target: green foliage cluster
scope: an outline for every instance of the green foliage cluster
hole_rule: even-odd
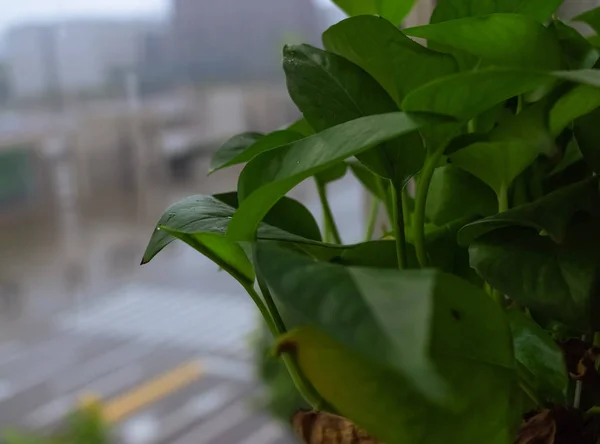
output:
[[[297,389],[310,406],[346,416],[386,443],[512,443],[525,413],[551,406],[570,405],[586,411],[600,403],[600,392],[570,378],[559,342],[576,336],[591,341],[600,332],[600,201],[598,175],[600,168],[600,81],[598,37],[587,38],[554,15],[562,0],[439,0],[430,24],[402,30],[398,28],[415,1],[399,0],[336,0],[351,16],[323,33],[324,50],[307,45],[285,46],[283,63],[289,93],[304,119],[271,134],[245,133],[231,139],[213,156],[212,171],[244,163],[235,192],[212,196],[193,196],[171,206],[159,221],[144,255],[145,264],[176,238],[205,255],[237,280],[256,304]],[[344,245],[328,202],[327,185],[351,171],[386,213],[393,236],[374,240],[371,223],[364,243]],[[308,209],[285,194],[309,178],[316,183],[326,219],[322,232]],[[600,30],[600,8],[577,18]]]

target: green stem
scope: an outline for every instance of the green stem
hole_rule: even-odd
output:
[[[245,289],[252,299],[258,308],[270,331],[273,337],[276,338],[279,336],[280,332],[278,327],[267,307],[259,295],[251,285],[244,285]]]
[[[388,218],[389,223],[393,225],[393,210],[388,198],[384,179],[379,176],[376,176],[376,182],[380,193],[383,197],[383,201]]]
[[[316,185],[324,217],[325,223],[325,229],[326,233],[330,232],[333,237],[334,243],[338,244],[342,243],[338,228],[335,222],[332,211],[327,198],[326,187],[325,185],[318,181],[316,181]]]
[[[414,222],[413,233],[417,257],[419,264],[422,268],[428,266],[428,259],[425,244],[425,214],[427,197],[433,174],[437,164],[442,154],[442,150],[438,150],[432,154],[427,156],[424,163],[423,168],[420,173],[415,202]]]
[[[376,197],[372,197],[372,201],[370,215],[368,221],[367,230],[365,238],[367,242],[372,240],[374,233],[378,215],[379,213],[380,201]]]
[[[538,407],[544,406],[543,405],[543,404],[537,396],[536,396],[534,391],[525,383],[521,380],[519,380],[519,385],[521,388]]]
[[[399,269],[405,269],[407,265],[406,238],[404,220],[404,214],[402,200],[402,188],[398,185],[392,182],[391,185],[391,189],[393,200],[393,221],[396,243],[396,249]]]
[[[280,355],[291,377],[291,378],[298,391],[307,403],[316,411],[321,410],[325,404],[323,400],[312,386],[304,377],[300,372],[299,368],[295,359],[290,353],[285,352]]]
[[[498,204],[498,212],[501,213],[507,211],[508,211],[509,207],[508,200],[508,189],[506,186],[502,186],[499,191],[498,196],[497,194]]]

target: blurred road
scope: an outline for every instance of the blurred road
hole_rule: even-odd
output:
[[[122,413],[115,424],[115,433],[122,444],[280,444],[293,442],[285,429],[252,406],[254,398],[260,390],[253,373],[251,338],[259,319],[252,302],[229,276],[217,270],[214,264],[182,244],[173,244],[146,267],[138,267],[139,260],[155,222],[167,205],[178,197],[199,192],[209,193],[234,189],[235,172],[171,189],[167,193],[152,192],[142,215],[130,199],[121,195],[90,203],[83,208],[66,208],[54,219],[35,219],[4,230],[2,236],[0,283],[0,338],[0,428],[16,426],[29,429],[49,429],[56,426],[84,395],[91,394],[117,402]],[[359,241],[361,234],[360,218],[363,205],[355,182],[349,177],[332,186],[333,207],[346,241]],[[320,217],[319,208],[312,185],[307,183],[297,194]]]

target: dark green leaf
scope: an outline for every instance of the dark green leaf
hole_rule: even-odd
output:
[[[444,152],[444,154],[448,156],[460,150],[476,143],[485,142],[490,142],[489,134],[485,133],[468,133],[466,134],[461,134],[452,139],[449,143]]]
[[[344,161],[340,163],[335,165],[317,174],[315,177],[317,181],[325,185],[332,182],[339,180],[345,176],[347,169],[347,165]]]
[[[556,137],[572,122],[576,119],[589,113],[600,106],[600,88],[587,85],[577,85],[559,99],[551,110],[549,124],[552,135]]]
[[[575,29],[558,20],[553,20],[549,28],[557,37],[562,50],[563,58],[565,65],[570,69],[588,69],[593,67],[600,57],[600,52],[584,37]]]
[[[598,7],[587,11],[573,18],[574,21],[578,21],[583,22],[587,24],[594,29],[597,34],[600,34],[600,7]]]
[[[337,125],[365,116],[397,111],[397,106],[379,84],[361,68],[340,56],[306,45],[289,46],[284,49],[284,68],[286,75],[288,90],[292,99],[301,111],[313,129],[319,132]],[[358,155],[357,158],[376,173],[384,177],[402,182],[413,176],[421,168],[425,154],[420,137],[417,135],[387,142],[368,152]]]
[[[487,216],[497,213],[496,197],[490,188],[472,175],[451,165],[435,169],[430,186],[426,206],[426,216],[430,221],[439,226],[464,217],[481,216]]]
[[[496,13],[513,13],[520,14],[531,17],[543,24],[558,8],[562,4],[563,0],[438,0],[437,5],[431,17],[431,22],[436,23],[466,17],[486,15]]]
[[[560,161],[555,166],[548,174],[548,176],[552,176],[560,173],[583,159],[583,156],[580,150],[576,139],[572,138],[570,142],[567,145]]]
[[[466,366],[482,364],[495,366],[510,370],[514,368],[510,334],[501,310],[481,290],[454,276],[431,270],[417,270],[403,271],[368,268],[351,268],[338,265],[314,262],[308,258],[285,250],[264,246],[258,246],[257,263],[274,293],[278,304],[300,324],[317,326],[349,348],[396,371],[421,393],[438,402],[448,400],[449,389],[443,381],[447,375],[438,375],[431,357],[438,356],[440,360],[459,360]]]
[[[563,352],[548,332],[547,332],[529,317],[519,310],[512,309],[507,311],[507,317],[512,333],[516,359],[518,364],[517,370],[520,377],[528,387],[532,389],[539,399],[545,402],[555,404],[564,404],[569,380]]]
[[[600,107],[591,113],[581,117],[575,122],[575,134],[581,153],[588,164],[596,173],[600,173],[600,133],[598,130],[600,122]]]
[[[398,105],[410,91],[433,80],[456,72],[458,68],[452,56],[431,50],[420,45],[406,36],[397,28],[387,21],[379,17],[369,16],[361,16],[345,20],[329,28],[323,35],[323,42],[328,51],[338,54],[355,63],[366,71],[381,84]]]
[[[315,134],[314,130],[303,117],[292,124],[287,128],[287,130],[296,132],[301,134],[305,137]]]
[[[238,183],[238,193],[242,202],[229,227],[228,235],[237,240],[252,240],[260,222],[272,206],[291,189],[305,179],[318,173],[354,155],[359,154],[384,142],[428,126],[434,125],[440,122],[439,118],[409,115],[404,113],[393,113],[364,117],[329,129],[278,149],[263,153],[252,160],[241,173]]]
[[[431,42],[442,44],[478,57],[486,64],[519,68],[527,68],[545,70],[561,69],[561,48],[555,34],[540,23],[526,16],[517,14],[493,14],[488,16],[468,17],[440,23],[409,28],[404,31],[409,36],[424,38]]]
[[[598,204],[598,178],[593,178],[555,191],[534,202],[514,208],[506,212],[477,221],[464,227],[459,233],[458,239],[461,245],[468,245],[479,237],[498,229],[514,226],[532,228],[535,233],[544,232],[557,242],[563,242],[566,230],[574,215],[579,212],[591,212]]]
[[[600,269],[600,234],[597,228],[600,220],[587,218],[583,221],[572,224],[562,243],[557,244],[548,236],[542,236],[532,230],[525,228],[514,228],[499,230],[482,237],[470,245],[471,266],[475,268],[482,278],[494,288],[537,313],[550,319],[561,321],[582,333],[598,329],[600,325],[598,306],[598,293],[595,288]]]
[[[397,26],[401,24],[404,19],[408,14],[417,0],[333,0],[338,6],[350,16],[378,14],[391,22]]]
[[[379,199],[383,201],[389,198],[389,182],[385,180],[368,169],[363,165],[357,162],[349,162],[349,165],[354,175],[368,191]]]
[[[245,133],[231,139],[216,152],[212,158],[210,172],[212,172],[230,166],[247,162],[260,153],[279,147],[302,138],[302,134],[289,130],[279,130],[262,137],[259,133]]]

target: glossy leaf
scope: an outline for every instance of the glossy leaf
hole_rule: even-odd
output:
[[[345,176],[347,171],[347,164],[343,162],[335,165],[330,168],[319,173],[315,176],[316,180],[325,185],[335,181],[339,180]]]
[[[598,130],[600,122],[600,108],[595,110],[591,113],[580,118],[575,123],[574,131],[581,153],[588,164],[596,173],[600,173],[600,134]]]
[[[591,112],[600,106],[600,88],[586,85],[578,85],[561,97],[555,104],[550,113],[549,122],[551,133],[555,138],[574,120]]]
[[[319,131],[365,116],[397,111],[397,106],[379,84],[361,68],[340,56],[307,45],[287,46],[284,50],[284,68],[286,75],[288,90],[292,99],[301,111],[312,128]],[[358,159],[377,174],[387,178],[402,182],[413,176],[422,166],[425,154],[420,137],[416,135],[413,139],[402,138],[387,142],[367,152],[357,155]]]
[[[329,28],[323,35],[323,41],[327,50],[339,54],[362,68],[378,82],[399,105],[410,91],[433,80],[456,72],[458,68],[456,63],[452,56],[431,50],[413,41],[400,30],[387,21],[379,17],[371,16],[361,16],[345,20]],[[410,65],[410,69],[405,68]]]
[[[441,122],[437,117],[412,116],[401,112],[365,117],[334,127],[281,148],[264,153],[253,159],[241,173],[238,183],[238,193],[242,202],[228,229],[228,235],[237,240],[253,240],[259,223],[276,202],[301,181],[346,159],[399,136]]]
[[[286,250],[258,245],[257,263],[284,312],[292,313],[296,325],[315,325],[353,350],[396,371],[427,398],[438,402],[449,402],[450,390],[438,376],[429,356],[443,350],[444,356],[489,364],[509,369],[514,365],[508,330],[499,308],[477,288],[454,276],[431,270],[398,271],[369,268],[353,268],[318,262]]]
[[[580,212],[590,213],[599,203],[597,178],[592,178],[582,182],[562,188],[539,199],[534,202],[517,207],[505,212],[472,223],[464,227],[459,233],[458,237],[460,245],[467,245],[481,236],[501,228],[512,227],[523,227],[532,228],[535,233],[543,232],[556,242],[563,242],[568,227],[574,215]]]
[[[433,24],[409,28],[404,31],[409,36],[418,37],[462,51],[478,57],[486,64],[519,68],[527,68],[545,70],[561,69],[561,48],[555,34],[540,23],[526,16],[517,14],[493,14],[488,16],[469,17]]]
[[[564,0],[438,0],[437,5],[431,17],[431,22],[435,23],[467,17],[486,15],[496,13],[513,13],[525,15],[543,23],[557,10]]]
[[[168,208],[158,222],[144,254],[142,264],[148,263],[163,249],[175,239],[172,233],[193,234],[206,233],[224,235],[237,205],[237,197],[235,193],[227,193],[222,195],[212,196],[199,195],[186,198],[174,204]],[[321,240],[319,227],[311,214],[303,205],[289,198],[284,198],[273,207],[265,219],[265,223],[261,224],[258,235],[260,239],[303,241],[313,240],[317,242]]]
[[[412,9],[417,0],[333,0],[338,6],[350,16],[377,14],[385,18],[397,26],[401,24],[404,19]]]
[[[296,132],[301,134],[306,137],[314,134],[315,132],[314,130],[303,117],[292,124],[287,127],[287,130]]]
[[[558,20],[553,20],[549,26],[549,28],[556,36],[562,49],[564,64],[570,69],[576,70],[579,69],[589,69],[593,67],[600,57],[600,52],[584,37],[575,29]]]
[[[449,222],[466,217],[477,216],[489,216],[497,212],[497,204],[496,197],[490,188],[472,175],[451,165],[435,169],[430,186],[426,206],[426,217],[436,225],[443,225]]]
[[[600,7],[599,7],[588,10],[572,19],[575,21],[583,22],[589,25],[598,34],[600,34]]]
[[[600,219],[587,219],[572,225],[563,242],[557,245],[550,237],[538,235],[535,231],[524,228],[503,229],[479,238],[470,247],[471,266],[494,288],[537,313],[547,318],[560,321],[582,333],[598,329],[600,325],[598,293],[595,288],[600,268],[600,234],[597,229]]]
[[[212,158],[210,172],[213,172],[226,167],[247,162],[260,153],[285,145],[289,143],[303,138],[302,134],[289,130],[279,130],[261,137],[259,133],[245,133],[239,136],[233,138],[216,151]]]
[[[472,443],[506,444],[510,441],[515,414],[510,412],[512,395],[515,391],[513,371],[480,362],[457,359],[451,356],[440,360],[440,368],[447,376],[448,381],[460,396],[460,400],[453,411],[441,409],[424,400],[405,378],[354,352],[338,340],[313,327],[304,327],[290,332],[278,341],[277,350],[293,350],[303,373],[319,393],[343,415],[364,428],[376,438],[388,443],[438,443],[447,442],[450,436],[453,442]],[[491,397],[495,402],[488,402]]]
[[[563,352],[553,338],[531,318],[519,310],[512,309],[507,311],[506,315],[512,332],[518,374],[525,384],[536,394],[537,398],[547,403],[562,404],[566,401],[566,394],[569,380]]]

